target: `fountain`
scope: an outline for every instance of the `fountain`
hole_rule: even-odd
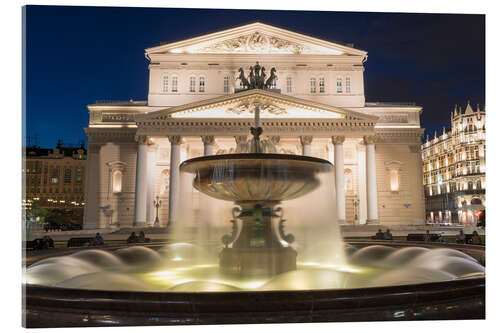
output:
[[[434,319],[461,319],[484,318],[484,268],[479,259],[484,255],[484,248],[425,246],[405,243],[360,241],[343,244],[335,216],[333,167],[330,162],[319,158],[262,152],[260,117],[260,105],[257,101],[254,105],[255,126],[250,129],[253,137],[250,152],[199,157],[184,161],[180,167],[183,190],[171,232],[173,243],[76,251],[69,255],[35,260],[25,270],[26,325],[32,327],[237,323]],[[219,213],[216,218],[204,211],[206,217],[194,216],[190,197],[185,195],[195,191],[200,198],[202,209],[213,208]],[[197,237],[190,231],[183,235],[186,220],[194,224]],[[294,234],[284,231],[292,227]],[[291,217],[285,221],[284,212]]]

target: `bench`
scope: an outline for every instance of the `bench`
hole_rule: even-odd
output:
[[[67,247],[74,247],[89,246],[93,245],[93,237],[77,237],[73,238],[70,238],[67,243]]]
[[[427,234],[422,233],[420,234],[408,234],[406,238],[407,241],[425,241],[426,235]],[[433,233],[428,235],[430,235],[430,240],[431,242],[435,242],[442,241],[441,235]]]
[[[40,250],[46,248],[44,242],[45,241],[41,238],[38,238],[31,241],[25,241],[23,245],[24,245],[24,249],[29,250]],[[52,239],[49,239],[48,249],[49,248],[54,248],[54,243]]]

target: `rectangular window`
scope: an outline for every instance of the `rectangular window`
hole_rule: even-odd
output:
[[[178,79],[177,77],[173,77],[172,80],[172,92],[177,92],[178,90]]]
[[[286,82],[286,89],[287,93],[291,93],[292,91],[292,79],[291,77],[287,77]]]
[[[337,78],[337,93],[342,93],[342,78]]]
[[[320,93],[324,93],[325,91],[325,85],[324,78],[319,78],[319,91]]]
[[[316,80],[315,78],[311,78],[310,81],[310,92],[312,93],[316,93]]]
[[[199,92],[205,92],[205,79],[204,77],[200,77],[199,80]]]
[[[82,184],[82,179],[83,169],[82,167],[78,167],[76,170],[76,182],[80,184],[81,182]]]
[[[346,83],[346,93],[351,93],[350,81],[350,77],[346,77],[346,78],[345,81],[346,79],[345,85]]]
[[[70,168],[66,168],[64,172],[64,184],[70,184],[71,182],[71,170]]]
[[[196,78],[194,77],[190,77],[190,87],[189,91],[191,92],[195,92],[196,80]]]
[[[230,77],[226,76],[224,78],[224,93],[229,93],[229,78]]]
[[[168,76],[164,76],[163,79],[162,93],[163,92],[168,92]]]

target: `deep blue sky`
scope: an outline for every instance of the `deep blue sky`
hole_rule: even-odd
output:
[[[165,42],[172,42],[257,21],[342,44],[353,43],[356,48],[368,51],[368,60],[365,64],[365,92],[367,101],[415,102],[423,107],[422,125],[431,133],[449,123],[449,116],[455,103],[464,106],[469,99],[474,106],[478,103],[483,107],[485,98],[485,23],[483,15],[399,14],[331,12],[230,10],[140,8],[28,6],[26,12],[26,132],[33,138],[38,133],[38,144],[43,147],[54,146],[59,138],[68,144],[87,139],[83,129],[88,123],[87,105],[99,100],[147,100],[148,78],[147,62],[144,56],[144,49]]]

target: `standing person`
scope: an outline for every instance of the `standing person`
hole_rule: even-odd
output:
[[[424,239],[425,242],[429,242],[433,241],[431,239],[430,231],[428,230],[427,229]]]
[[[98,246],[100,245],[104,245],[103,237],[101,236],[99,232],[97,232],[94,238],[94,245]]]
[[[464,233],[463,230],[460,230],[459,234],[456,235],[456,243],[460,244],[464,244],[466,238]]]

